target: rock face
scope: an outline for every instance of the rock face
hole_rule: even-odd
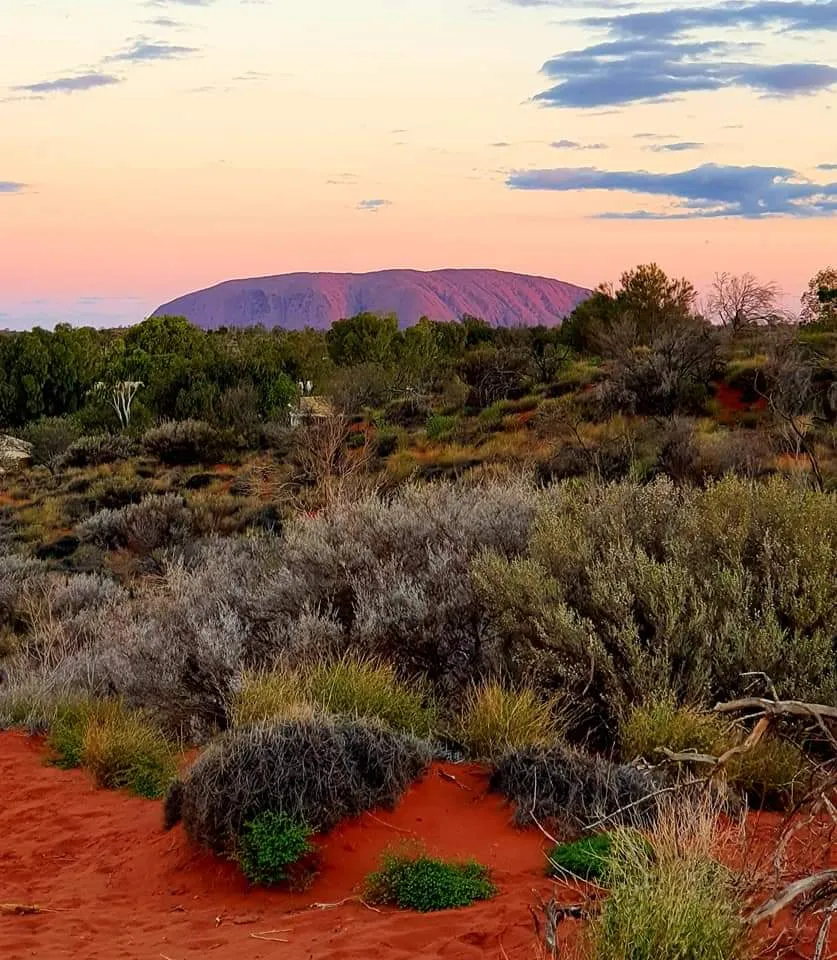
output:
[[[366,312],[397,315],[401,326],[410,326],[423,316],[442,321],[460,320],[463,315],[477,316],[494,326],[556,326],[582,301],[590,295],[590,290],[557,280],[483,269],[455,269],[424,272],[412,270],[388,270],[364,274],[300,273],[253,279],[232,280],[179,298],[159,307],[152,316],[171,315],[183,316],[204,329],[257,325],[295,330],[307,327],[327,329],[334,321]]]

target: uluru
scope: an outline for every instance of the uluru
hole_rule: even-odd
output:
[[[397,315],[401,326],[410,326],[424,316],[437,321],[456,321],[467,315],[478,317],[495,326],[553,326],[559,324],[592,291],[560,280],[487,269],[448,269],[429,271],[397,269],[365,273],[294,273],[260,278],[231,280],[180,297],[159,307],[152,316],[171,315],[183,316],[204,329],[258,325],[295,330],[307,328],[327,329],[334,321],[366,312]]]

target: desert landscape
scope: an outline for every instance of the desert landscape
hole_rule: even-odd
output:
[[[837,0],[308,0],[21,0],[4,5],[0,46],[0,960],[837,960],[837,157],[835,143]]]

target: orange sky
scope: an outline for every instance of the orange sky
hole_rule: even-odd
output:
[[[139,320],[162,301],[230,277],[295,271],[480,266],[543,274],[587,285],[652,259],[705,287],[716,270],[747,271],[777,281],[795,302],[808,277],[837,256],[837,173],[816,168],[837,163],[830,65],[837,63],[837,5],[829,0],[798,2],[808,21],[789,26],[762,22],[758,3],[748,4],[748,22],[675,33],[657,23],[638,38],[621,24],[578,23],[615,5],[532,4],[504,0],[23,0],[3,29],[0,61],[0,326],[71,319],[77,323]],[[688,191],[700,167],[777,167],[792,173],[795,182],[822,184],[825,193],[803,210],[785,204],[785,183],[755,199],[772,215],[746,216],[736,207],[718,218],[598,219],[604,213],[677,214],[690,195],[662,195],[656,185],[666,175],[681,175]],[[659,72],[640,75],[644,57],[673,57],[681,64],[685,45],[723,41],[724,49],[688,48],[688,84],[702,88],[619,102]],[[515,172],[595,169],[604,186],[596,189],[510,189]],[[693,2],[635,6],[639,10],[702,15],[724,4]],[[629,43],[623,64],[589,65],[595,45]],[[612,186],[614,172],[650,175],[649,197]],[[546,105],[531,98],[566,81],[557,96],[568,100],[570,88],[581,103]],[[585,60],[557,60],[558,79],[539,70],[549,59],[584,51]]]

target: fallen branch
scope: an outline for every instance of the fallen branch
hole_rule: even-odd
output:
[[[813,894],[831,884],[837,883],[837,869],[829,869],[794,882],[788,885],[781,893],[767,901],[751,913],[747,922],[754,926],[765,920],[772,918],[799,898]]]
[[[261,933],[251,933],[249,936],[254,939],[265,941],[287,943],[291,942],[288,939],[272,936],[273,934],[289,932],[291,930],[272,930]]]
[[[822,704],[808,703],[796,700],[776,701],[754,697],[719,703],[714,708],[715,712],[724,714],[733,713],[749,710],[758,710],[770,716],[791,716],[816,719],[825,718],[837,721],[837,708]]]
[[[11,903],[0,904],[0,915],[20,916],[41,914],[46,911],[38,905],[30,905]]]
[[[318,909],[322,910],[336,908],[351,902],[357,902],[372,912],[381,913],[381,910],[371,905],[361,898],[357,896],[350,896],[333,903],[312,903],[308,909]]]

